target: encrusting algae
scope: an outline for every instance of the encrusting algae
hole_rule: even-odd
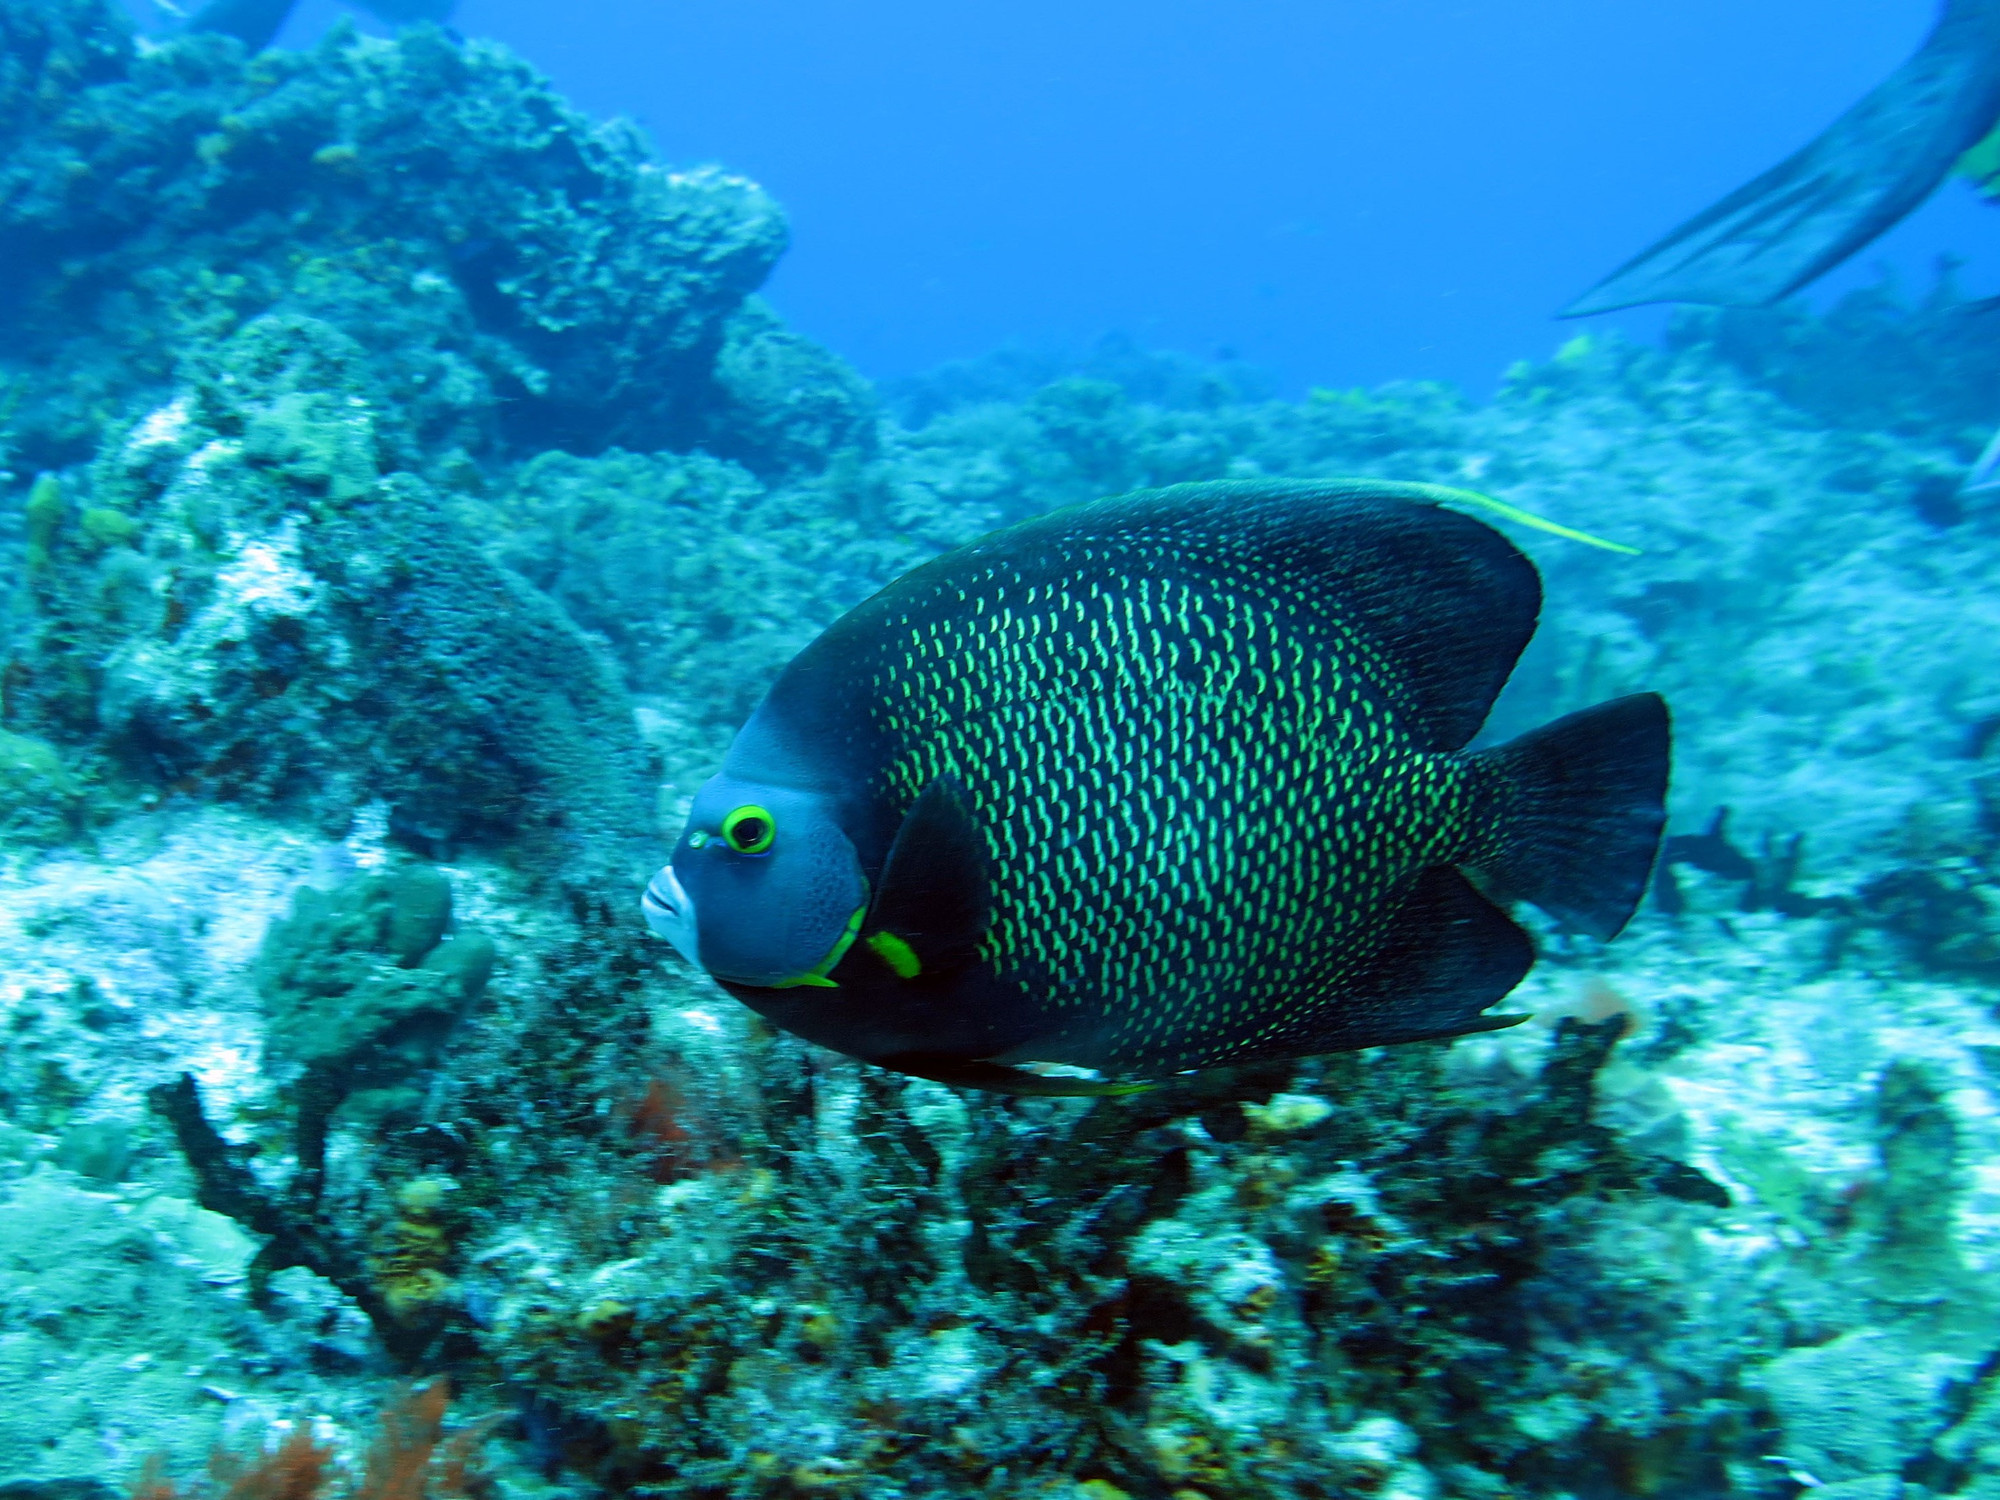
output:
[[[378,1435],[358,1473],[342,1461],[337,1450],[317,1434],[311,1421],[294,1421],[270,1432],[264,1446],[246,1453],[218,1447],[210,1461],[208,1483],[190,1490],[175,1484],[158,1459],[151,1460],[129,1491],[130,1500],[486,1500],[493,1492],[491,1481],[479,1464],[480,1450],[490,1435],[491,1423],[476,1423],[446,1437],[445,1418],[450,1398],[449,1381],[438,1377],[389,1399],[380,1410]]]

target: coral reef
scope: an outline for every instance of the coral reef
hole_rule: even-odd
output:
[[[1792,406],[1829,425],[1861,431],[1889,431],[1977,445],[2000,418],[2000,362],[1992,351],[1995,309],[1990,301],[1967,302],[1959,295],[1947,266],[1927,295],[1914,306],[1906,305],[1890,282],[1847,296],[1822,319],[1790,304],[1766,309],[1684,309],[1677,312],[1668,336],[1669,345],[1702,346]],[[1940,488],[1934,501],[1948,515],[1953,492]]]
[[[82,831],[84,800],[81,789],[54,746],[36,737],[0,731],[0,841],[18,844],[56,844],[75,837]]]
[[[778,421],[796,444],[843,440],[862,413],[817,389],[815,418],[784,420],[758,402],[789,399],[767,377],[786,358],[824,372],[832,361],[738,311],[784,247],[783,218],[753,183],[712,170],[672,173],[651,162],[625,128],[594,129],[505,52],[418,26],[390,44],[338,29],[309,54],[245,53],[231,38],[194,36],[155,50],[135,47],[116,11],[87,0],[11,8],[6,21],[5,167],[0,176],[0,250],[8,261],[9,376],[35,371],[17,418],[17,452],[44,468],[87,456],[103,416],[170,387],[181,352],[269,313],[333,317],[358,343],[372,379],[385,392],[383,440],[401,462],[508,441],[538,447],[665,446],[748,418],[756,434]]]
[[[93,748],[103,771],[159,787],[299,812],[337,833],[363,804],[382,800],[416,845],[441,853],[467,840],[511,835],[528,856],[579,870],[595,859],[610,865],[647,826],[646,763],[623,691],[589,644],[551,604],[490,563],[417,475],[378,472],[371,411],[353,341],[317,320],[274,315],[251,323],[211,350],[203,378],[108,444],[73,502],[44,482],[35,493],[54,496],[26,572],[29,607],[6,668],[8,719]]]
[[[0,1487],[91,1500],[142,1475],[156,1500],[220,1441],[229,1494],[595,1493],[1313,1500],[1326,1496],[1980,1496],[2000,1488],[2000,1018],[2000,683],[2000,515],[1956,487],[2000,407],[1979,309],[1870,292],[1834,311],[1685,317],[1658,349],[1592,336],[1515,369],[1489,405],[1422,383],[1276,400],[1248,373],[1107,343],[1069,358],[1010,352],[875,392],[753,295],[784,241],[778,210],[741,178],[660,166],[626,127],[592,128],[505,51],[421,26],[388,43],[337,28],[311,52],[248,57],[224,36],[140,45],[94,0],[0,0],[0,401],[0,1322],[0,1388],[48,1393],[0,1413]],[[1644,550],[1635,558],[1524,534],[1548,582],[1548,614],[1492,734],[1640,686],[1665,691],[1680,725],[1674,828],[1648,913],[1610,949],[1546,924],[1512,1032],[1193,1079],[1123,1100],[1005,1100],[878,1073],[771,1033],[644,934],[632,902],[657,836],[784,661],[818,628],[901,570],[1014,516],[1142,483],[1346,473],[1466,484]],[[391,1379],[444,1372],[496,1434],[490,1480],[446,1472],[439,1383],[398,1399]],[[385,1402],[396,1426],[379,1469],[354,1462]]]

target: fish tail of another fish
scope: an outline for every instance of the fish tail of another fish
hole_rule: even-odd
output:
[[[1929,197],[1967,150],[1977,148],[2000,116],[2000,0],[1947,0],[1935,29],[1917,53],[1805,148],[1683,224],[1563,309],[1560,316],[1576,317],[1652,302],[1686,302],[1732,306],[1765,306],[1795,292],[1875,239]]]
[[[1669,773],[1671,729],[1667,705],[1657,694],[1643,693],[1610,701],[1557,720],[1472,759],[1498,778],[1504,811],[1492,852],[1477,865],[1508,897],[1526,900],[1577,929],[1605,940],[1617,934],[1631,917],[1647,885],[1664,822],[1664,799]]]

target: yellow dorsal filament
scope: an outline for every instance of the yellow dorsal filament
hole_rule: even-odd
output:
[[[1405,486],[1397,486],[1415,496],[1441,502],[1476,506],[1486,509],[1504,519],[1547,533],[1624,555],[1641,556],[1640,549],[1611,541],[1550,521],[1522,508],[1479,492],[1455,487],[1423,483],[1411,483]]]

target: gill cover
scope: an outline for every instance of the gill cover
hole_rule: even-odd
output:
[[[723,772],[701,787],[670,865],[649,886],[644,907],[650,926],[717,979],[748,986],[779,988],[820,983],[854,940],[867,899],[867,885],[856,849],[837,820],[832,796],[741,779]]]

